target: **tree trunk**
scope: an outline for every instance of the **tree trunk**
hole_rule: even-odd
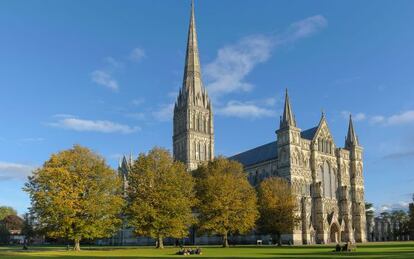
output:
[[[278,246],[282,246],[281,234],[279,233],[276,234],[277,238]]]
[[[228,239],[228,235],[226,232],[223,236],[223,247],[229,247]]]
[[[73,247],[74,251],[80,251],[81,250],[80,247],[80,239],[75,239],[74,242],[74,249]]]
[[[159,236],[157,242],[157,248],[162,249],[164,248],[163,241],[163,237],[161,236]]]

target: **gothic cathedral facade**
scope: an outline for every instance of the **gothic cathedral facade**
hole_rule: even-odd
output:
[[[297,126],[288,95],[286,90],[284,110],[279,128],[276,132],[277,140],[236,155],[229,158],[243,164],[252,185],[256,185],[267,177],[283,177],[290,183],[293,192],[297,199],[297,207],[296,214],[301,220],[292,231],[283,235],[284,240],[296,244],[305,244],[343,242],[366,242],[366,229],[363,170],[362,150],[353,126],[352,117],[350,117],[348,131],[344,148],[337,147],[331,134],[328,126],[325,114],[323,114],[317,126],[303,131]]]
[[[297,198],[297,214],[300,219],[300,223],[291,232],[284,235],[285,240],[297,244],[340,242],[340,241],[361,242],[366,241],[366,225],[365,214],[362,148],[355,133],[351,117],[344,149],[337,147],[331,134],[324,113],[316,127],[303,131],[297,126],[288,95],[286,90],[284,111],[280,123],[280,127],[276,132],[277,140],[271,143],[241,153],[230,158],[243,164],[252,185],[256,185],[263,179],[270,176],[283,177],[291,184],[293,191]],[[214,156],[214,134],[212,105],[202,81],[194,11],[194,6],[192,6],[187,45],[183,83],[174,107],[173,130],[173,152],[174,158],[185,163],[189,171],[195,169],[200,162],[212,160]]]
[[[300,221],[290,232],[281,236],[284,241],[295,244],[305,244],[343,242],[366,242],[366,228],[362,148],[354,129],[352,118],[349,119],[348,133],[346,138],[344,147],[337,147],[329,129],[325,114],[322,114],[320,121],[315,127],[302,131],[297,125],[288,94],[286,90],[284,109],[279,127],[276,131],[276,140],[272,142],[246,151],[228,158],[242,163],[252,186],[256,186],[264,179],[268,177],[283,177],[290,183],[293,192],[297,199],[297,206],[296,213]],[[185,163],[189,171],[196,169],[199,164],[214,159],[214,129],[212,104],[204,87],[202,81],[194,12],[194,6],[192,5],[186,52],[183,82],[174,107],[173,128],[173,155],[175,159]],[[246,243],[252,243],[259,239],[269,238],[254,232],[249,235],[239,237],[239,241]],[[124,158],[119,167],[120,175],[124,176],[125,183],[128,170],[134,161]],[[217,242],[213,237],[201,237],[196,244]],[[121,240],[134,238],[131,233],[122,231]],[[123,236],[128,233],[128,237]]]

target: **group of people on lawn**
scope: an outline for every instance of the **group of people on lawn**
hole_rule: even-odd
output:
[[[198,247],[195,249],[189,248],[185,248],[181,247],[179,251],[176,253],[179,255],[201,255],[202,253],[201,249],[202,248]]]

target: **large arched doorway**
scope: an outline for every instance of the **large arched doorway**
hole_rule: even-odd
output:
[[[340,238],[340,230],[338,224],[334,223],[333,223],[330,228],[330,242],[333,243],[339,243],[341,239]]]

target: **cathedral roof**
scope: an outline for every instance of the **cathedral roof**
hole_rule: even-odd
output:
[[[302,131],[301,133],[301,137],[304,139],[313,140],[314,137],[318,129],[318,126]]]
[[[247,166],[263,162],[277,158],[277,146],[276,141],[273,141],[273,142],[254,148],[238,154],[228,158],[231,160],[234,160],[239,162],[245,166]]]

